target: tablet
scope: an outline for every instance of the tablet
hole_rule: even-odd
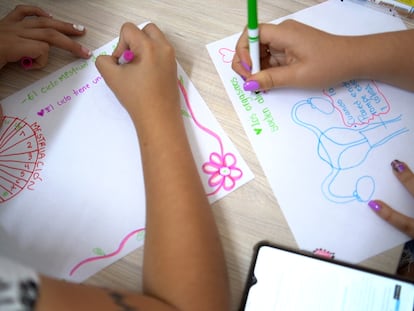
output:
[[[287,311],[291,310],[324,311],[359,311],[414,311],[414,282],[392,275],[330,259],[323,258],[310,254],[264,242],[261,242],[256,246],[247,281],[240,309],[244,311],[273,311],[280,310]]]

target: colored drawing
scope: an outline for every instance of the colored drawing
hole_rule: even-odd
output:
[[[343,84],[348,90],[345,95],[337,96],[333,87],[326,97],[313,97],[297,102],[293,107],[291,115],[294,122],[312,132],[316,138],[316,152],[321,161],[325,162],[331,170],[321,183],[321,190],[326,199],[335,203],[348,203],[352,201],[367,202],[372,199],[375,189],[375,180],[371,175],[358,175],[358,168],[369,159],[369,155],[376,149],[394,138],[409,131],[402,124],[402,116],[386,119],[388,111],[390,111],[388,101],[379,91],[378,87],[372,87],[375,83],[371,81],[365,82],[350,81]],[[355,177],[349,178],[348,187],[335,188],[335,181],[346,171],[356,172]]]
[[[330,259],[334,259],[336,254],[325,249],[319,248],[313,251],[313,255],[314,254],[318,256]]]
[[[222,58],[223,63],[231,63],[233,59],[235,52],[234,50],[227,48],[223,48],[225,47],[218,49],[218,52]]]
[[[40,126],[35,123],[30,126],[25,120],[5,116],[3,119],[3,124],[0,130],[0,204],[10,200],[21,192],[26,188],[33,190],[36,182],[41,181],[40,172],[44,164],[41,160],[45,157],[45,151],[46,141],[41,132]]]
[[[202,125],[195,116],[185,88],[182,79],[178,79],[178,84],[182,95],[184,99],[184,102],[192,119],[198,128],[215,139],[217,141],[219,148],[219,152],[210,152],[209,161],[204,163],[202,167],[203,172],[208,175],[211,175],[208,181],[208,185],[212,188],[216,188],[213,192],[207,193],[207,197],[215,194],[222,189],[226,191],[231,191],[235,186],[237,181],[241,179],[243,175],[242,170],[237,167],[237,158],[232,152],[225,153],[222,140],[219,135],[212,130]]]
[[[1,101],[4,115],[17,117],[6,117],[0,133],[0,229],[8,234],[0,234],[1,253],[24,263],[30,257],[30,265],[40,273],[77,282],[81,282],[101,269],[144,244],[146,201],[140,147],[136,130],[128,113],[107,85],[95,66],[97,55],[110,55],[119,39],[115,39],[95,51],[89,60],[77,60]],[[255,177],[221,127],[197,90],[179,64],[177,63],[179,82],[181,112],[187,136],[204,190],[211,204]],[[158,118],[154,118],[152,126],[163,126]]]
[[[181,113],[184,120],[189,120],[201,133],[205,133],[209,137],[213,138],[217,145],[217,150],[209,151],[209,156],[205,155],[202,158],[208,158],[208,161],[203,160],[203,164],[198,163],[203,173],[208,176],[208,185],[213,191],[206,191],[206,197],[214,195],[221,191],[227,192],[234,189],[237,182],[242,180],[243,172],[237,165],[237,155],[233,152],[226,152],[226,146],[219,134],[214,130],[202,124],[196,115],[186,88],[184,77],[180,76],[177,81],[182,99]],[[136,236],[141,243],[145,233],[145,228],[141,228],[128,233],[121,241],[117,249],[111,253],[107,253],[100,247],[93,248],[92,252],[96,255],[82,260],[75,264],[68,274],[72,278],[80,268],[95,262],[118,256],[123,250],[127,242],[131,237]]]
[[[278,87],[258,94],[243,90],[244,78],[232,69],[232,61],[241,32],[206,45],[207,49],[229,97],[278,202],[274,209],[280,207],[300,249],[311,251],[335,250],[335,258],[350,262],[359,262],[403,243],[408,237],[383,221],[369,208],[367,202],[373,199],[379,199],[390,204],[403,214],[413,217],[412,197],[395,177],[389,165],[395,158],[413,166],[414,150],[411,146],[414,138],[413,125],[413,94],[378,81],[366,80],[349,80],[325,89],[305,89],[294,87]],[[329,0],[318,5],[270,22],[276,25],[290,18],[327,32],[339,35],[358,35],[401,30],[406,28],[402,21],[392,16],[371,10],[364,10],[357,4]],[[283,79],[285,71],[281,68],[270,69],[279,79]],[[318,75],[318,70],[335,72],[336,68],[326,68],[322,62],[313,74]],[[350,58],[337,59],[343,65],[349,64]],[[326,16],[336,16],[334,22]]]
[[[145,232],[144,228],[140,229],[138,229],[131,232],[124,237],[121,241],[117,249],[114,251],[108,254],[103,253],[100,249],[98,252],[94,249],[98,256],[89,257],[83,260],[78,263],[70,270],[69,275],[71,276],[75,274],[78,269],[87,264],[101,260],[110,258],[119,255],[122,251],[125,245],[131,237],[136,236],[140,236],[141,238],[141,233]]]

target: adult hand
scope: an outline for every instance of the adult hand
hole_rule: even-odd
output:
[[[379,200],[371,200],[368,204],[378,215],[386,221],[411,237],[414,238],[414,218],[409,217],[395,210],[388,205],[384,202]],[[404,163],[397,160],[394,160],[391,164],[394,173],[397,178],[410,193],[414,196],[414,177],[413,173],[409,167]]]
[[[0,20],[0,68],[9,62],[16,62],[20,60],[24,57],[28,57],[32,59],[33,63],[30,69],[36,69],[44,67],[47,63],[50,46],[54,46],[71,52],[76,56],[83,58],[89,58],[91,54],[89,50],[70,38],[69,36],[80,36],[84,34],[85,30],[84,26],[69,23],[54,19],[47,13],[38,7],[26,5],[19,5],[12,11]]]

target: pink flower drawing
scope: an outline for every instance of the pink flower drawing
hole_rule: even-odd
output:
[[[204,163],[202,167],[203,171],[207,174],[211,175],[208,181],[209,187],[214,187],[218,186],[219,190],[222,186],[227,192],[234,188],[237,180],[241,178],[243,174],[241,170],[236,166],[237,160],[235,156],[231,153],[227,153],[222,156],[215,152],[210,154],[209,162]]]

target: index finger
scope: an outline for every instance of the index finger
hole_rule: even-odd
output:
[[[248,41],[248,36],[247,29],[246,27],[237,42],[236,47],[235,54],[232,61],[232,69],[236,72],[242,76],[247,77],[251,74],[250,69],[252,65],[250,57]]]
[[[51,18],[51,15],[46,12],[42,9],[38,7],[34,6],[26,5],[17,5],[14,10],[13,10],[8,14],[5,16],[3,20],[9,22],[16,22],[21,20],[28,16],[38,16],[47,17]]]
[[[404,233],[408,235],[414,239],[414,218],[409,217],[393,209],[389,205],[382,201],[378,200],[373,200],[368,203],[371,209],[375,211],[377,215]]]
[[[414,218],[409,217],[395,210],[385,203],[379,200],[373,200],[367,204],[383,219],[403,232],[407,234],[412,237],[414,237]],[[407,164],[398,160],[395,160],[390,163],[394,173],[397,178],[414,197],[414,175],[413,173]]]
[[[90,50],[86,48],[79,43],[73,40],[69,37],[62,33],[54,29],[50,28],[51,29],[28,29],[26,30],[24,38],[31,40],[36,40],[41,42],[45,42],[53,46],[69,51],[75,55],[79,57],[86,58],[90,58],[91,54]]]

